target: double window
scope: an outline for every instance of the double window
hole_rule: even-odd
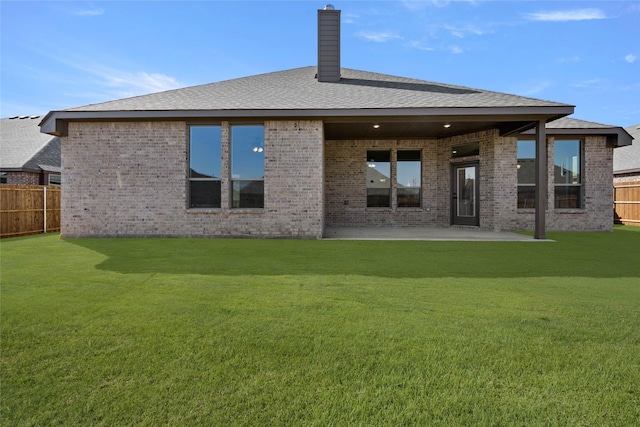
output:
[[[396,154],[395,171],[396,203],[397,207],[421,207],[421,161],[420,150],[398,150]],[[390,207],[392,195],[392,163],[390,150],[368,150],[366,164],[366,175],[367,207]]]
[[[554,149],[554,208],[559,209],[582,209],[582,142],[578,140],[555,140],[553,145]],[[535,141],[529,140],[520,140],[517,146],[517,165],[518,187],[517,208],[535,208]]]
[[[223,149],[222,130],[220,125],[194,125],[189,127],[189,170],[188,174],[189,188],[189,208],[222,208],[223,193],[228,196],[231,208],[264,208],[264,126],[245,125],[231,126],[231,140],[226,142],[226,146],[230,146],[228,160],[223,161]],[[223,171],[227,171],[226,176],[230,176],[230,187],[223,188],[222,183]]]

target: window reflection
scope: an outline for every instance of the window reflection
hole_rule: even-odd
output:
[[[367,151],[366,173],[367,181],[367,207],[390,207],[391,182],[390,178],[391,174],[390,151]]]
[[[190,126],[189,131],[189,208],[221,208],[220,190],[221,186],[221,126]]]
[[[260,125],[243,125],[231,127],[231,168],[232,190],[232,208],[264,208],[264,127]]]
[[[581,140],[555,140],[554,145],[554,202],[555,208],[569,208],[578,209],[582,207],[582,180],[581,171],[582,167],[581,150]]]
[[[517,180],[518,184],[517,207],[521,209],[524,208],[535,208],[535,141],[529,140],[522,140],[517,142]]]
[[[421,156],[419,150],[401,150],[397,152],[397,175],[396,179],[397,193],[397,207],[420,207],[421,181]]]

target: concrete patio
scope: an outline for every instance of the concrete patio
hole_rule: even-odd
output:
[[[527,242],[550,242],[554,240],[541,240],[535,239],[531,236],[511,232],[501,231],[490,231],[469,227],[434,228],[430,227],[329,227],[325,229],[324,239],[331,240],[414,240],[437,241],[494,241]]]

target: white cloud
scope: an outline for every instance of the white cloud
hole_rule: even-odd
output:
[[[542,81],[528,87],[527,88],[524,92],[525,95],[532,96],[536,95],[542,92],[546,89],[552,86],[552,83],[549,81]]]
[[[629,54],[625,56],[625,60],[629,63],[633,63],[637,60],[637,56],[634,54]]]
[[[566,11],[562,11],[540,12],[526,15],[528,19],[536,21],[565,22],[570,21],[576,21],[600,19],[604,19],[607,17],[601,9],[589,8],[587,9],[579,9]]]
[[[485,31],[479,28],[471,26],[461,27],[456,27],[449,25],[445,25],[444,28],[448,31],[454,36],[460,38],[464,38],[467,34],[480,35],[485,34]]]
[[[97,16],[101,15],[105,13],[105,10],[101,8],[97,8],[99,9],[89,9],[74,11],[73,14],[79,16]]]
[[[358,20],[359,16],[355,14],[350,13],[346,13],[341,16],[342,23],[347,24],[352,24],[356,22]]]
[[[445,7],[449,5],[450,1],[451,0],[431,0],[431,2],[434,6],[439,7]]]
[[[416,40],[409,42],[408,46],[412,48],[413,48],[425,51],[433,51],[436,49],[435,48],[425,42]]]
[[[593,78],[587,80],[577,81],[571,84],[572,87],[585,88],[601,88],[606,82],[606,80],[599,78]]]
[[[370,31],[362,31],[358,33],[358,36],[367,40],[382,43],[386,42],[393,39],[399,39],[403,38],[393,32],[385,31],[378,32]]]
[[[449,47],[449,51],[454,54],[459,54],[464,52],[464,49],[463,49],[457,45],[452,45],[450,46]]]
[[[107,86],[124,89],[128,92],[134,94],[159,92],[174,89],[182,86],[174,78],[160,73],[148,73],[143,71],[137,72],[126,72],[115,70],[108,70],[99,74],[104,78],[104,82]]]
[[[582,59],[580,56],[576,55],[569,57],[561,58],[557,61],[560,63],[577,63],[582,61]]]
[[[402,0],[403,5],[409,10],[413,11],[420,10],[424,9],[430,6],[441,8],[447,7],[453,2],[465,2],[474,5],[478,4],[478,0]]]

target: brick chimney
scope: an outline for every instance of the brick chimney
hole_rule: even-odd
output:
[[[318,53],[317,80],[320,82],[340,82],[340,10],[335,10],[333,5],[327,4],[322,10],[318,10]]]

